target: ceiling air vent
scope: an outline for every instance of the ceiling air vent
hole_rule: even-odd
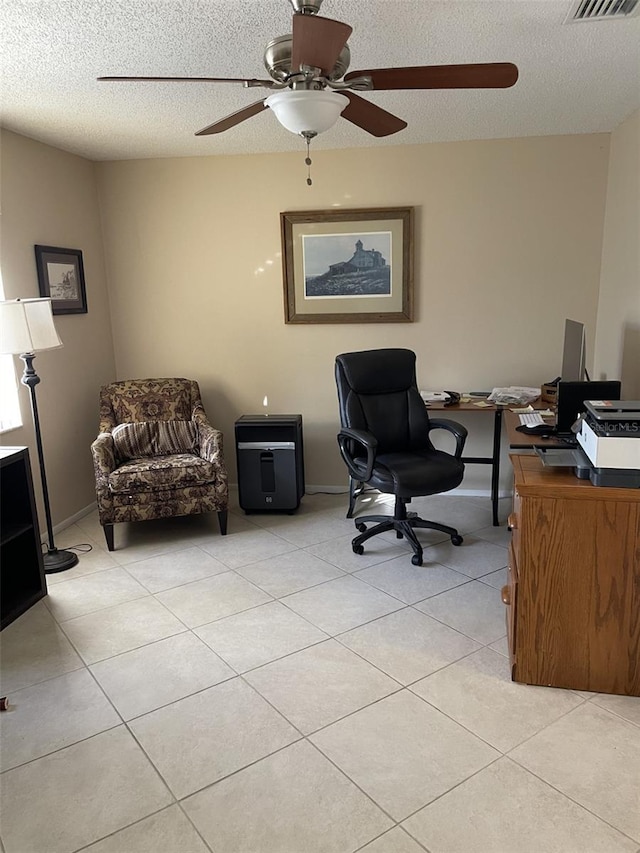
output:
[[[640,0],[578,0],[572,6],[565,23],[584,21],[619,19],[637,14],[640,9]]]

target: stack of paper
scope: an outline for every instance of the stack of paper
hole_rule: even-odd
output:
[[[421,389],[420,394],[424,402],[445,402],[449,400],[449,396],[446,392],[442,391],[422,391]]]
[[[509,386],[507,387],[494,388],[488,400],[499,405],[520,406],[524,406],[540,396],[540,388],[517,386]]]

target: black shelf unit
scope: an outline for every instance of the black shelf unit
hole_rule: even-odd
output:
[[[5,447],[0,449],[0,631],[44,596],[47,592],[39,530],[28,449],[24,447]]]

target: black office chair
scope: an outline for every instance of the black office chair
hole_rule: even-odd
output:
[[[416,383],[415,353],[405,349],[380,349],[342,354],[336,357],[336,374],[341,424],[338,440],[340,451],[350,473],[350,504],[347,517],[352,517],[355,501],[365,487],[395,496],[394,516],[366,516],[355,519],[356,528],[361,533],[352,540],[353,553],[363,554],[363,542],[380,533],[395,530],[398,538],[405,537],[413,549],[412,564],[422,566],[423,549],[413,529],[426,528],[446,532],[455,546],[464,541],[455,528],[419,518],[416,513],[407,512],[406,505],[415,497],[446,492],[458,486],[463,479],[464,467],[461,456],[468,431],[464,426],[448,419],[430,419]],[[429,436],[433,429],[446,429],[455,436],[456,446],[454,455],[434,448]]]

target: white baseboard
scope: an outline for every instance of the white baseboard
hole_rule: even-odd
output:
[[[484,489],[467,489],[458,488],[442,494],[445,495],[480,497],[492,498],[490,490]],[[498,490],[498,498],[510,498],[513,494],[511,490]]]
[[[349,494],[349,488],[348,484],[340,485],[315,485],[307,484],[305,487],[305,493],[310,495],[319,493],[340,494]]]
[[[53,532],[54,536],[72,525],[77,521],[89,514],[97,509],[97,502],[94,501],[89,505],[72,516],[53,526]],[[48,544],[48,534],[46,530],[41,533],[41,544]]]
[[[349,494],[349,485],[348,484],[336,485],[315,485],[305,484],[305,493],[306,495],[327,493],[332,494]],[[238,491],[238,483],[229,483],[229,489],[236,492]]]
[[[339,494],[343,493],[348,494],[349,490],[348,485],[306,485],[305,490],[307,494],[322,493]],[[487,489],[471,489],[457,488],[444,493],[440,493],[444,496],[449,495],[457,496],[482,497],[491,498],[491,492]],[[508,490],[501,490],[498,494],[499,498],[508,498],[512,496],[512,491]],[[433,495],[434,498],[440,495]]]
[[[73,515],[54,526],[53,530],[54,536],[69,527],[82,518],[96,510],[98,504],[94,501],[89,505]],[[309,495],[321,493],[348,495],[349,490],[348,485],[314,485],[310,484],[305,486],[305,492]],[[455,489],[442,494],[447,495],[491,498],[490,490],[482,489]],[[499,491],[499,498],[508,498],[512,497],[512,491]],[[41,543],[47,544],[48,536],[46,530],[41,535]],[[237,490],[237,484],[230,484],[230,488]]]

